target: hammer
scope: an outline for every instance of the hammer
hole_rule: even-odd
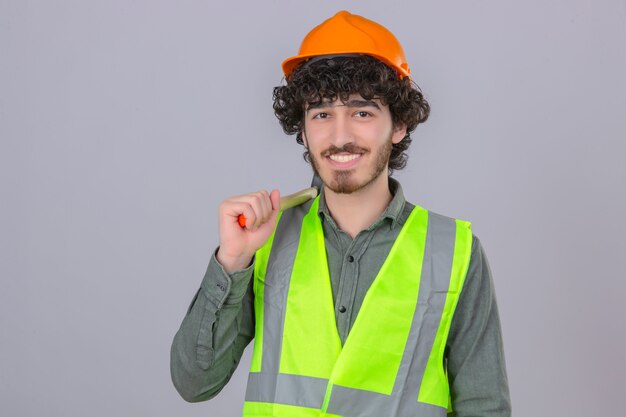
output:
[[[319,176],[314,175],[311,183],[311,187],[304,189],[292,194],[280,198],[280,210],[282,211],[304,203],[316,197],[322,185],[322,182]],[[246,226],[246,218],[243,214],[239,214],[238,219],[238,223],[242,228]]]

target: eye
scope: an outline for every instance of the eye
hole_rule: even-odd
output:
[[[365,111],[357,111],[354,115],[360,118],[365,118],[371,116],[371,114],[369,112]]]
[[[324,119],[328,117],[328,113],[324,112],[321,112],[314,115],[313,119]]]

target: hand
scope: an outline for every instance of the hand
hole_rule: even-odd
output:
[[[279,190],[273,190],[270,194],[265,190],[257,192],[228,198],[221,203],[219,210],[219,230],[220,246],[216,256],[218,261],[224,268],[227,273],[246,268],[250,263],[256,251],[266,243],[274,230],[278,214],[280,210],[280,194]],[[246,217],[246,227],[242,228],[238,222],[238,218],[241,213]]]

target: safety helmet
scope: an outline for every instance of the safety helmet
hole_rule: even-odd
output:
[[[307,34],[302,43],[298,54],[285,60],[281,66],[287,79],[296,67],[302,62],[312,57],[324,55],[364,54],[372,56],[382,61],[396,70],[399,78],[410,77],[410,70],[401,45],[394,35],[382,25],[357,15],[352,14],[344,10],[339,12],[316,27]]]

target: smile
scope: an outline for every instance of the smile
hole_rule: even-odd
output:
[[[362,155],[358,154],[334,154],[329,156],[330,159],[336,162],[344,163],[347,162],[352,161],[360,157]]]

